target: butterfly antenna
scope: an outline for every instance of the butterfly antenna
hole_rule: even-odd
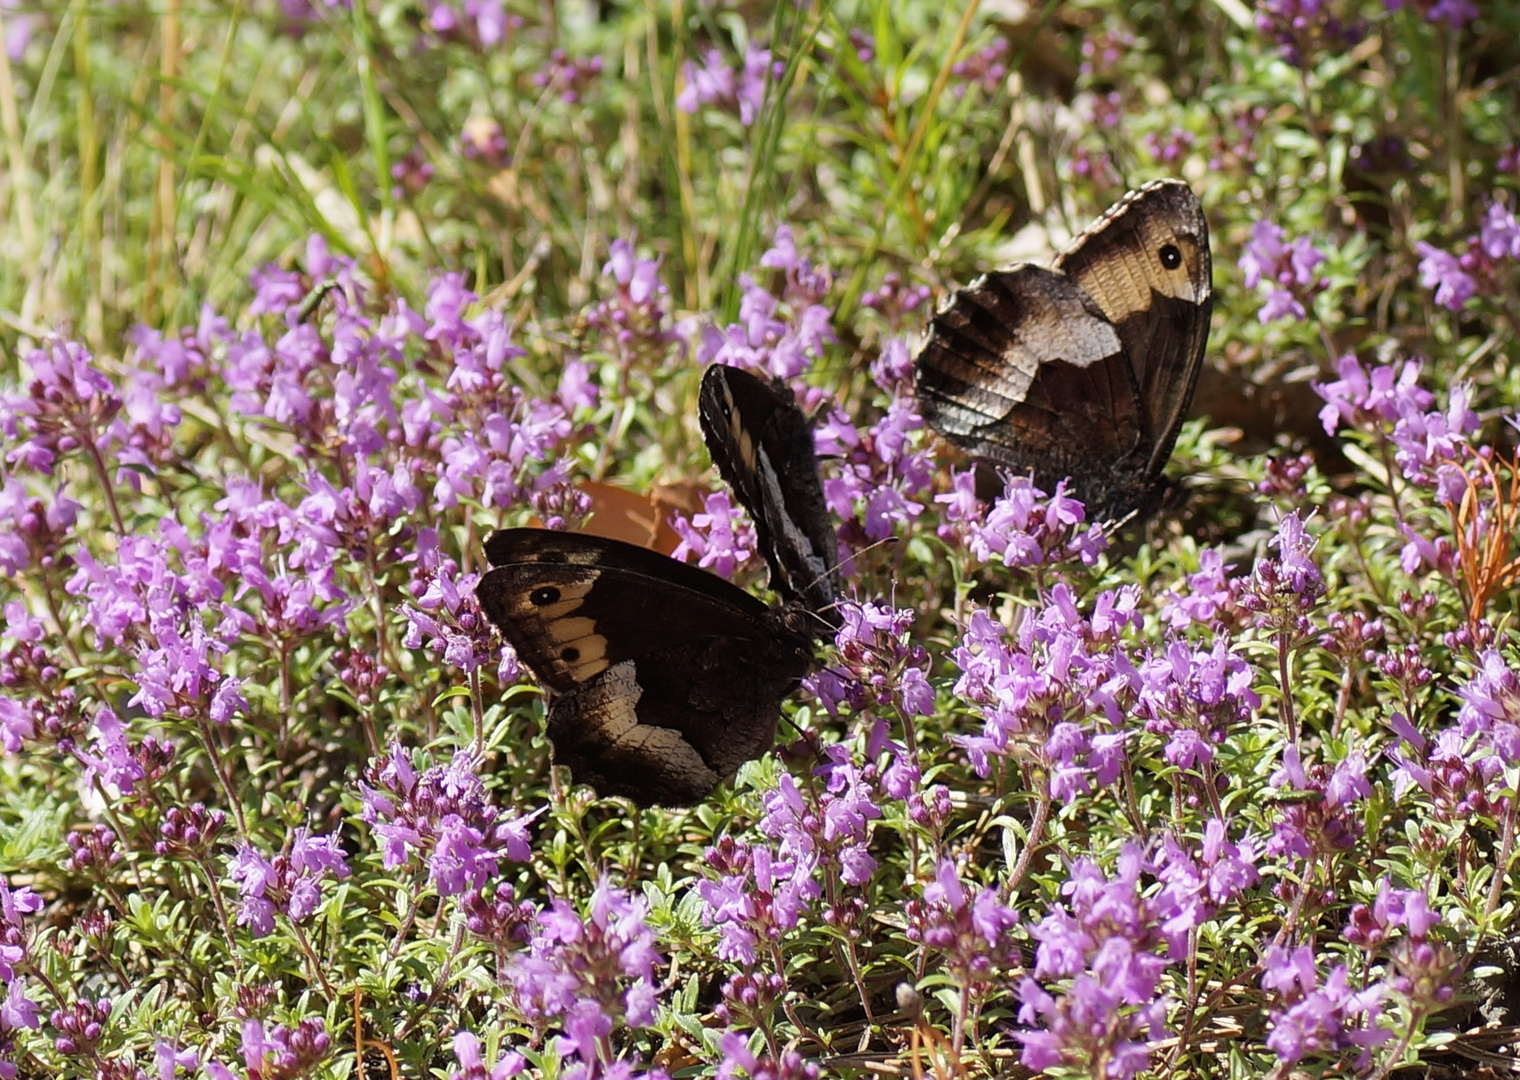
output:
[[[824,617],[826,613],[838,611],[846,599],[837,595],[833,601],[819,609],[807,608],[807,613],[827,627],[831,633],[838,631],[838,624]],[[866,554],[878,548],[899,543],[902,538],[895,536],[890,536],[865,546],[852,554],[852,559]],[[804,596],[821,582],[837,574],[838,565],[812,578],[801,592]]]
[[[837,613],[845,602],[861,603],[858,599],[837,596],[832,602],[818,609],[805,608],[806,612],[829,631],[831,636],[836,634],[840,628],[840,621],[827,619],[824,613]],[[852,557],[866,554],[876,549],[898,543],[904,538],[891,536],[870,544],[853,553]],[[894,580],[889,596],[889,603],[895,608],[896,584]],[[821,581],[824,575],[820,575],[814,582]]]

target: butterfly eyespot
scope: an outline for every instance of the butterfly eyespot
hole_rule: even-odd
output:
[[[579,649],[575,647],[568,647],[561,651],[560,657],[566,664],[574,664],[580,659],[581,653]]]
[[[530,601],[533,605],[541,607],[556,603],[560,598],[561,592],[557,587],[545,586],[532,590],[529,596]]]
[[[1160,249],[1159,256],[1163,266],[1169,270],[1174,270],[1180,267],[1182,263],[1182,254],[1176,245],[1168,243]]]

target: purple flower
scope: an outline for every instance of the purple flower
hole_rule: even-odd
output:
[[[1325,594],[1326,588],[1321,574],[1310,556],[1316,541],[1307,534],[1296,510],[1281,519],[1276,537],[1270,542],[1278,551],[1278,557],[1259,559],[1248,582],[1243,583],[1238,599],[1241,607],[1257,614],[1258,625],[1287,636],[1286,640],[1298,640],[1309,633],[1308,614]]]
[[[725,835],[705,853],[705,861],[717,878],[699,881],[695,889],[704,906],[704,923],[719,928],[719,957],[750,967],[757,961],[757,947],[762,943],[771,948],[783,933],[795,927],[805,906],[822,893],[812,874],[812,864],[777,858],[764,844],[751,847]]]
[[[718,1080],[728,1080],[742,1074],[753,1080],[818,1080],[822,1073],[820,1066],[814,1062],[807,1061],[794,1049],[787,1049],[777,1058],[767,1053],[755,1054],[750,1048],[751,1039],[731,1029],[720,1036],[719,1047],[723,1057],[717,1071]]]
[[[871,727],[867,745],[867,758],[875,762],[884,750],[895,757],[886,777],[885,790],[894,797],[914,801],[909,813],[921,812],[917,764],[905,757],[905,747],[886,738],[887,726],[893,715],[910,725],[915,717],[932,715],[936,700],[927,676],[928,655],[922,646],[908,641],[914,618],[913,611],[869,604],[840,603],[839,611],[841,622],[835,640],[841,663],[807,678],[805,684],[830,713],[837,714],[845,705]]]
[[[779,294],[747,274],[739,275],[743,293],[740,301],[739,321],[722,328],[705,326],[698,358],[701,363],[725,363],[785,380],[797,380],[821,354],[825,345],[835,339],[830,311],[823,302],[833,281],[829,271],[798,255],[790,227],[784,224],[777,227],[772,247],[760,256],[761,268],[785,271],[778,282]]]
[[[1428,739],[1412,726],[1402,713],[1395,712],[1389,716],[1389,726],[1400,736],[1400,746],[1384,752],[1398,765],[1392,776],[1394,796],[1402,801],[1412,788],[1420,790],[1429,798],[1436,818],[1444,822],[1465,821],[1472,815],[1491,817],[1498,812],[1504,765],[1488,740],[1471,741],[1456,727],[1444,729],[1433,739]]]
[[[95,358],[80,344],[50,335],[41,347],[31,350],[23,359],[32,376],[25,394],[0,394],[0,432],[11,445],[4,457],[8,463],[45,475],[52,475],[59,458],[78,454],[84,446],[100,450],[129,441],[128,426],[118,418],[125,404],[112,380],[96,366]]]
[[[16,576],[28,568],[48,564],[57,559],[59,550],[72,542],[72,534],[81,504],[59,492],[46,500],[29,492],[28,486],[14,476],[0,484],[0,572]],[[13,635],[16,624],[8,614],[7,623]]]
[[[704,496],[704,512],[693,515],[689,520],[679,512],[671,514],[669,523],[682,540],[671,553],[673,558],[685,561],[696,555],[698,565],[710,569],[722,577],[731,578],[739,566],[749,563],[756,551],[757,538],[754,527],[742,509],[734,507],[727,492],[715,492]]]
[[[1184,935],[1215,916],[1219,909],[1259,882],[1260,875],[1255,865],[1258,857],[1255,843],[1248,839],[1237,845],[1229,841],[1225,821],[1210,817],[1205,826],[1203,842],[1196,855],[1184,847],[1173,834],[1165,834],[1157,859],[1157,877],[1165,885],[1166,901],[1176,913],[1165,928],[1172,937],[1174,953],[1185,948]]]
[[[13,64],[21,62],[29,44],[33,40],[36,15],[25,7],[18,4],[6,3],[5,10],[6,33],[4,44],[8,57]]]
[[[1520,258],[1520,222],[1509,208],[1501,203],[1495,202],[1490,204],[1484,216],[1477,242],[1479,249],[1492,260]]]
[[[105,880],[110,868],[120,863],[123,857],[114,831],[107,826],[98,823],[86,829],[78,829],[68,832],[65,838],[71,854],[67,864],[72,871],[91,874],[98,880]]]
[[[1359,42],[1365,34],[1360,22],[1345,23],[1337,14],[1337,7],[1324,0],[1265,0],[1258,7],[1256,21],[1258,30],[1275,41],[1287,62],[1295,66],[1306,68],[1322,53],[1337,55]]]
[[[1508,765],[1520,760],[1520,680],[1498,650],[1489,647],[1478,656],[1479,669],[1467,686],[1457,689],[1463,704],[1457,716],[1463,737],[1476,738]]]
[[[593,83],[602,71],[604,62],[600,55],[587,58],[570,58],[564,49],[552,49],[547,66],[533,75],[533,85],[558,91],[561,100],[568,104],[573,104],[579,101],[586,88]]]
[[[1175,589],[1168,596],[1161,609],[1161,619],[1176,631],[1195,623],[1208,625],[1223,620],[1233,607],[1233,593],[1229,571],[1235,567],[1223,563],[1223,557],[1219,549],[1207,548],[1198,554],[1199,571],[1186,577],[1186,593]]]
[[[941,959],[953,984],[968,993],[985,994],[991,987],[995,973],[1016,968],[1020,957],[1012,932],[1019,922],[1017,911],[1001,903],[995,888],[968,891],[961,882],[954,862],[941,859],[934,880],[923,888],[921,899],[910,899],[906,905],[907,938],[932,950]]]
[[[95,723],[97,738],[89,751],[76,749],[76,754],[86,765],[85,779],[87,783],[96,776],[115,787],[121,795],[131,794],[137,782],[144,778],[144,769],[133,757],[127,742],[124,727],[114,711],[104,707],[96,716]]]
[[[415,198],[425,190],[435,171],[432,163],[425,159],[422,147],[413,147],[400,158],[393,162],[390,173],[393,184],[391,190],[392,197],[398,201]]]
[[[1025,612],[1010,643],[1002,626],[977,609],[951,658],[963,670],[954,692],[979,707],[985,723],[982,735],[952,737],[966,752],[979,776],[990,774],[990,756],[1006,756],[1050,773],[1051,794],[1066,798],[1116,781],[1128,733],[1122,727],[1140,684],[1140,675],[1120,638],[1126,629],[1139,629],[1138,593],[1131,588],[1097,595],[1090,620],[1081,616],[1070,588],[1061,583],[1052,589],[1042,610]]]
[[[40,1006],[25,996],[23,983],[18,979],[9,983],[4,999],[0,1001],[0,1033],[22,1029],[37,1030],[40,1026]],[[3,951],[0,951],[0,965],[4,964]]]
[[[824,479],[824,494],[831,510],[844,522],[841,532],[847,541],[863,545],[889,537],[923,513],[922,497],[933,481],[932,461],[923,449],[914,449],[912,433],[924,428],[911,395],[894,397],[881,417],[868,429],[859,431],[840,409],[824,415],[817,432],[819,456],[835,459],[835,473]],[[906,384],[899,384],[899,392],[906,395]]]
[[[86,1059],[96,1057],[97,1047],[106,1033],[105,1025],[112,1012],[111,1002],[105,996],[93,1001],[82,997],[65,1007],[53,1010],[49,1017],[49,1024],[57,1033],[53,1044],[59,1054],[71,1057],[77,1055]]]
[[[1085,527],[1085,509],[1080,502],[1066,495],[1066,481],[1060,482],[1048,500],[1028,476],[1006,476],[1004,491],[989,508],[975,499],[975,469],[963,473],[951,472],[952,493],[935,497],[935,501],[947,507],[939,534],[945,540],[962,542],[973,557],[985,563],[995,557],[1009,568],[1025,568],[1076,556],[1090,566],[1108,543],[1099,526]]]
[[[457,145],[458,150],[466,159],[478,161],[495,170],[504,170],[511,165],[510,148],[506,134],[498,120],[488,115],[475,114],[464,122]]]
[[[1435,489],[1439,500],[1450,505],[1459,504],[1468,486],[1467,467],[1475,450],[1470,437],[1481,428],[1478,417],[1468,404],[1472,390],[1464,384],[1452,387],[1444,410],[1430,410],[1436,399],[1418,384],[1420,369],[1415,361],[1406,362],[1400,371],[1389,365],[1367,371],[1352,355],[1339,360],[1341,379],[1315,388],[1327,402],[1320,415],[1327,432],[1333,434],[1340,423],[1347,423],[1388,441],[1394,447],[1394,457],[1406,479],[1421,487]],[[1424,563],[1439,567],[1443,561],[1431,547],[1434,542],[1415,534],[1405,522],[1402,528],[1413,547],[1405,549],[1403,560],[1407,569]]]
[[[513,954],[506,970],[518,1006],[526,1017],[540,1026],[558,1022],[565,1030],[559,1041],[560,1054],[577,1054],[588,1067],[598,1062],[599,1047],[620,1020],[633,1027],[647,1027],[654,1021],[656,998],[654,967],[664,961],[654,946],[654,934],[645,922],[649,902],[613,887],[603,878],[593,893],[586,918],[582,918],[568,901],[556,899],[538,916],[538,927],[526,950]]]
[[[201,1054],[193,1048],[178,1049],[174,1043],[161,1039],[154,1044],[154,1060],[159,1080],[174,1080],[178,1069],[183,1069],[187,1075],[193,1075],[201,1068]]]
[[[1471,391],[1466,385],[1450,388],[1447,407],[1444,411],[1418,412],[1411,410],[1404,412],[1394,426],[1390,438],[1395,447],[1395,459],[1407,479],[1422,486],[1435,486],[1441,465],[1452,462],[1462,462],[1466,453],[1472,449],[1470,437],[1480,429],[1479,419],[1468,403]]]
[[[1455,30],[1460,30],[1469,22],[1476,20],[1481,12],[1470,0],[1413,0],[1413,6],[1422,12],[1426,21],[1433,23],[1445,23]],[[1403,9],[1407,0],[1385,0],[1386,8],[1391,11]]]
[[[537,918],[537,908],[529,901],[518,901],[513,886],[505,881],[499,881],[489,897],[483,889],[471,889],[464,894],[461,905],[467,929],[472,933],[490,942],[503,950],[516,947],[527,942],[530,937],[531,926]]]
[[[1137,845],[1127,845],[1111,881],[1089,859],[1077,860],[1062,891],[1068,903],[1054,905],[1031,933],[1039,941],[1033,973],[1022,980],[1018,993],[1022,1003],[1017,1020],[1025,1027],[1016,1033],[1025,1046],[1020,1060],[1029,1069],[1044,1070],[1058,1064],[1091,1067],[1107,1061],[1106,1076],[1130,1078],[1150,1062],[1146,1041],[1160,1037],[1167,1001],[1160,991],[1160,976],[1177,943],[1166,931],[1179,897],[1170,891],[1146,897],[1140,875],[1149,868]],[[1065,981],[1066,990],[1058,997],[1040,982]]]
[[[682,74],[684,85],[676,100],[676,106],[684,112],[695,113],[702,104],[711,104],[731,101],[736,98],[737,85],[733,70],[727,66],[719,49],[709,49],[700,68],[689,60],[683,65]]]
[[[350,872],[336,836],[316,836],[303,827],[295,830],[287,853],[268,858],[250,845],[241,845],[229,868],[229,875],[238,886],[241,899],[237,920],[239,925],[248,925],[259,938],[272,933],[274,914],[284,913],[294,922],[301,922],[314,913],[321,899],[321,884],[327,878],[344,879]]]
[[[781,773],[777,788],[763,796],[764,815],[757,824],[761,833],[777,841],[776,858],[791,865],[799,899],[810,899],[817,889],[810,884],[822,876],[836,876],[847,885],[862,886],[868,881],[878,865],[869,852],[869,823],[882,815],[877,803],[875,765],[860,768],[849,760],[847,751],[837,745],[824,749],[825,764],[817,770],[825,777],[825,790],[819,792],[814,784],[800,790],[790,773]],[[840,892],[831,913],[836,923],[848,920],[857,897]]]
[[[37,1027],[36,1017],[38,1006],[24,996],[24,989],[17,967],[28,962],[28,944],[30,937],[24,923],[24,918],[41,910],[44,905],[42,899],[25,886],[14,889],[0,876],[0,984],[8,984],[7,996],[0,1003],[0,1030]]]
[[[1318,277],[1317,270],[1327,257],[1315,248],[1307,237],[1299,237],[1288,243],[1283,228],[1262,219],[1253,225],[1251,238],[1239,260],[1246,288],[1255,289],[1262,284],[1268,285],[1268,296],[1257,317],[1264,323],[1287,317],[1301,320],[1307,316],[1305,303],[1327,287],[1328,282]]]
[[[1191,149],[1195,141],[1193,133],[1182,127],[1174,127],[1164,135],[1155,131],[1147,133],[1144,140],[1146,148],[1151,157],[1158,163],[1175,168]]]
[[[1401,366],[1383,365],[1368,371],[1352,353],[1338,359],[1339,380],[1325,384],[1312,384],[1315,390],[1327,403],[1319,415],[1327,434],[1334,434],[1339,424],[1343,423],[1366,430],[1378,430],[1406,415],[1424,413],[1434,402],[1433,394],[1419,385],[1422,364],[1415,360],[1405,361]]]
[[[1285,748],[1282,765],[1270,778],[1270,787],[1285,789],[1300,797],[1279,803],[1279,818],[1265,850],[1269,856],[1308,860],[1319,857],[1327,857],[1350,850],[1364,833],[1365,827],[1357,800],[1370,794],[1370,787],[1362,774],[1364,763],[1360,754],[1351,755],[1332,770],[1320,761],[1304,766],[1299,748],[1290,744]]]
[[[1010,48],[1007,38],[998,37],[987,45],[956,62],[952,67],[952,73],[959,81],[954,84],[954,92],[959,96],[965,94],[968,88],[977,87],[985,94],[993,94],[999,90],[1007,73],[1006,58]]]
[[[171,806],[165,811],[163,823],[160,827],[160,838],[154,845],[155,853],[162,856],[205,860],[215,846],[226,823],[226,813],[220,809],[209,809],[201,802],[186,808]]]
[[[1147,731],[1168,738],[1162,755],[1169,763],[1185,770],[1207,770],[1214,758],[1214,747],[1223,743],[1231,732],[1250,722],[1261,701],[1251,688],[1254,672],[1250,665],[1231,650],[1228,635],[1217,635],[1211,650],[1197,650],[1180,641],[1173,641],[1162,654],[1154,655],[1139,668],[1142,682],[1135,708],[1135,716],[1144,721]]]
[[[473,574],[460,581],[454,580],[452,565],[426,575],[424,588],[414,605],[402,605],[401,610],[409,626],[402,642],[407,648],[425,648],[439,660],[468,673],[472,673],[498,659],[500,655],[491,627],[474,596],[477,579]]]
[[[1435,302],[1453,311],[1461,311],[1478,292],[1478,282],[1464,270],[1458,258],[1421,240],[1414,245],[1421,257],[1418,268],[1422,286],[1436,289]]]
[[[503,1052],[496,1063],[488,1069],[484,1063],[479,1039],[470,1032],[462,1030],[455,1034],[452,1046],[459,1068],[450,1072],[450,1080],[506,1080],[523,1072],[527,1065],[527,1061],[522,1054],[512,1051]]]
[[[1307,319],[1307,312],[1302,302],[1289,291],[1278,288],[1269,289],[1265,300],[1258,313],[1259,322],[1266,323],[1290,318],[1296,321]]]
[[[1431,936],[1431,930],[1441,923],[1441,917],[1431,910],[1424,890],[1395,890],[1389,877],[1382,878],[1373,904],[1355,903],[1343,935],[1346,940],[1365,949],[1370,956],[1387,953],[1387,987],[1395,994],[1406,998],[1414,1009],[1423,1012],[1439,1010],[1453,1000],[1466,969],[1466,963],[1451,947]],[[1401,935],[1394,934],[1400,927],[1407,931]]]
[[[241,1056],[248,1071],[251,1075],[293,1077],[310,1074],[315,1066],[327,1058],[331,1048],[331,1042],[321,1018],[310,1018],[299,1022],[293,1029],[280,1024],[267,1032],[262,1021],[255,1019],[245,1020],[242,1026]],[[233,1080],[233,1074],[219,1063],[207,1062],[204,1067],[214,1080]]]
[[[497,873],[502,858],[525,862],[532,853],[526,829],[541,811],[509,819],[492,803],[477,772],[478,763],[466,752],[457,753],[449,766],[434,766],[418,774],[401,745],[394,744],[388,756],[371,764],[360,787],[363,800],[362,816],[384,844],[383,863],[389,870],[406,864],[414,853],[427,862],[430,879],[441,895],[457,895],[469,889],[478,890]]]
[[[763,105],[768,78],[771,74],[771,52],[751,43],[741,72],[736,76],[717,49],[709,49],[700,68],[689,61],[683,66],[682,77],[685,84],[676,101],[677,107],[686,113],[695,113],[701,105],[716,105],[738,109],[741,123],[747,127],[753,124]]]
[[[1304,946],[1291,950],[1275,944],[1268,949],[1261,982],[1263,989],[1274,992],[1278,1003],[1269,1012],[1273,1029],[1267,1039],[1267,1045],[1284,1063],[1293,1064],[1309,1056],[1334,1055],[1346,1050],[1360,1050],[1356,1069],[1365,1069],[1370,1059],[1370,1050],[1392,1037],[1392,1031],[1378,1026],[1384,989],[1376,986],[1357,992],[1351,988],[1348,968],[1341,964],[1332,969],[1323,986],[1319,986],[1312,947]]]
[[[878,312],[893,331],[899,330],[906,319],[921,309],[930,299],[932,292],[927,285],[907,286],[895,271],[887,271],[878,289],[866,291],[861,298],[861,308]],[[912,377],[911,356],[906,342],[896,336],[883,341],[880,355],[872,364],[872,376],[877,385],[890,391],[899,383]]]
[[[1425,893],[1418,890],[1398,890],[1393,888],[1391,879],[1386,876],[1380,880],[1377,894],[1372,906],[1362,903],[1353,904],[1343,936],[1346,940],[1369,950],[1376,949],[1392,938],[1396,928],[1407,926],[1410,937],[1423,941],[1431,927],[1441,921],[1438,915],[1431,911]]]

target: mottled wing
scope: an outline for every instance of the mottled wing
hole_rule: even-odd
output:
[[[657,638],[665,646],[714,637],[763,633],[768,610],[764,603],[720,577],[638,546],[606,538],[539,529],[512,529],[495,532],[484,545],[493,568],[483,576],[475,591],[484,611],[539,679],[549,688],[565,693],[610,666],[646,653]]]
[[[485,544],[492,565],[475,590],[484,611],[542,683],[555,693],[549,709],[548,731],[557,762],[570,767],[574,781],[593,785],[602,795],[622,795],[641,803],[676,805],[698,801],[746,760],[762,754],[772,743],[782,699],[813,664],[810,643],[787,630],[782,615],[720,578],[639,547],[607,539],[535,529],[497,531]]]
[[[1183,181],[1168,179],[1153,182],[1128,195],[1064,252],[1054,265],[1082,288],[1116,329],[1140,392],[1140,409],[1150,441],[1145,471],[1154,480],[1170,456],[1177,432],[1188,411],[1205,352],[1212,309],[1211,258],[1207,223],[1197,196]]]
[[[575,782],[589,784],[602,796],[625,796],[643,805],[688,805],[702,800],[746,761],[763,755],[773,744],[782,700],[812,665],[793,656],[778,656],[768,641],[717,638],[657,649],[638,658],[613,665],[577,689],[553,700],[546,729],[554,747],[555,762],[569,767]]]
[[[786,602],[799,602],[836,629],[840,622],[833,608],[837,595],[837,537],[822,493],[812,428],[784,384],[766,382],[741,369],[715,364],[704,373],[699,398],[699,416],[706,443],[718,470],[755,522],[760,548],[769,568],[772,589]]]
[[[987,273],[959,292],[935,317],[916,361],[918,400],[924,420],[950,441],[1017,474],[1030,474],[1047,493],[1065,477],[1096,519],[1123,515],[1139,497],[1132,489],[1147,459],[1150,441],[1135,379],[1117,330],[1087,294],[1065,275],[1033,265]]]

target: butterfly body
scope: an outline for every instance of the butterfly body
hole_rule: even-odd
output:
[[[745,761],[763,754],[773,744],[781,701],[814,666],[813,642],[801,612],[785,606],[772,608],[722,578],[645,549],[609,539],[537,529],[510,529],[492,534],[485,548],[492,565],[475,590],[484,611],[552,695],[547,728],[557,763],[569,766],[575,781],[592,785],[600,794],[626,796],[641,804],[684,805],[699,801]]]
[[[1179,180],[1152,182],[1123,199],[1060,256],[1051,269],[1026,264],[987,273],[956,294],[934,318],[916,361],[919,408],[929,426],[977,457],[1013,473],[1030,475],[1047,492],[1069,477],[1069,490],[1086,504],[1091,521],[1120,520],[1150,505],[1164,484],[1161,475],[1191,401],[1206,344],[1212,307],[1211,262],[1206,221],[1195,194]]]

